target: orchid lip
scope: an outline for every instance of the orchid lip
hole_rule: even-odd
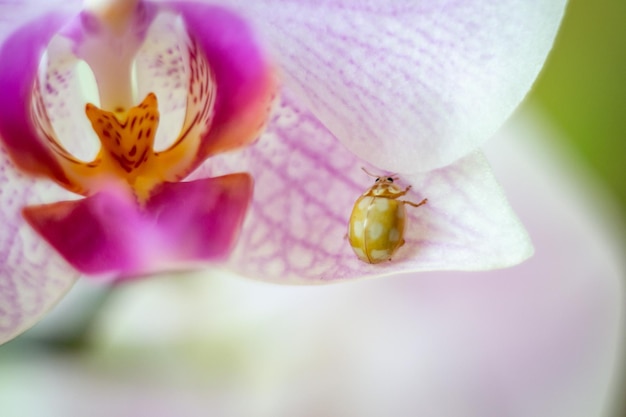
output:
[[[9,58],[24,69],[19,73],[9,66],[0,67],[0,82],[6,86],[7,100],[0,105],[8,110],[0,119],[0,135],[17,167],[31,173],[46,176],[64,188],[87,198],[32,206],[22,209],[27,221],[62,257],[78,270],[90,275],[109,273],[128,278],[167,269],[223,261],[233,248],[252,197],[252,178],[245,173],[181,182],[210,156],[251,144],[264,126],[275,91],[273,69],[244,20],[219,7],[182,3],[163,4],[138,2],[126,27],[114,27],[91,11],[84,11],[64,25],[46,26],[42,18],[10,36],[0,50],[0,58]],[[82,81],[79,71],[87,65],[99,90],[93,103],[76,99]],[[75,121],[99,141],[95,156],[83,159],[70,150],[84,138]],[[157,150],[155,145],[162,128],[169,137],[168,143]],[[177,131],[172,130],[172,112],[181,116]],[[208,27],[200,17],[212,16],[216,23]],[[134,101],[136,95],[143,95],[143,102]],[[137,84],[129,89],[129,79]]]

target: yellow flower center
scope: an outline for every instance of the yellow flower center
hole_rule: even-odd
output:
[[[162,178],[154,178],[154,167],[156,154],[153,149],[154,140],[159,121],[157,97],[151,92],[140,104],[123,113],[116,113],[103,110],[92,104],[86,104],[86,114],[101,142],[102,147],[97,158],[89,165],[100,170],[104,170],[126,180],[140,198],[147,197],[151,187],[157,182],[163,182]]]

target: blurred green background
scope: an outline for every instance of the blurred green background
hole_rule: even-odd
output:
[[[610,188],[621,208],[621,213],[626,214],[626,91],[626,0],[570,0],[568,8],[553,50],[528,99],[528,105],[540,104],[554,122],[565,134],[560,138],[589,165]]]
[[[557,137],[586,163],[606,185],[618,204],[622,220],[626,217],[626,0],[569,0],[569,5],[553,50],[527,101],[531,105],[540,105],[551,119],[565,134]],[[617,409],[626,414],[626,398],[621,398]],[[626,386],[626,378],[621,376],[622,387]]]

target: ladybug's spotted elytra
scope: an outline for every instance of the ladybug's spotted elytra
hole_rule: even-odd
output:
[[[358,198],[353,208],[349,223],[348,238],[353,250],[359,259],[365,262],[374,264],[389,260],[397,250],[404,244],[405,210],[405,204],[417,207],[427,204],[427,198],[418,203],[397,199],[403,196],[411,189],[410,185],[403,190],[393,182],[399,179],[394,176],[376,176],[363,169],[368,175],[376,177],[375,184]]]

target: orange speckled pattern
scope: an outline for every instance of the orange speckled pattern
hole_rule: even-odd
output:
[[[112,170],[121,170],[120,174],[132,178],[136,177],[140,171],[154,155],[153,148],[154,139],[159,120],[159,115],[156,96],[150,93],[140,105],[132,108],[127,113],[120,116],[112,112],[102,110],[91,104],[86,104],[86,113],[96,133],[100,139],[102,146],[100,153],[92,165],[105,165],[110,166]]]

